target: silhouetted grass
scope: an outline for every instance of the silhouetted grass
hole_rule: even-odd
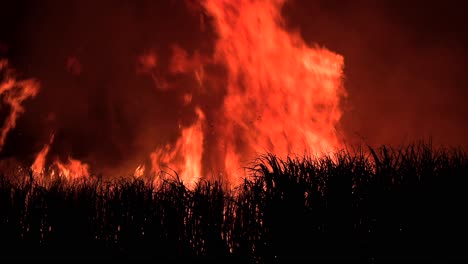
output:
[[[329,156],[313,157],[309,156],[291,157],[283,160],[270,153],[258,158],[250,169],[251,174],[241,185],[228,191],[221,182],[201,181],[191,190],[178,180],[165,180],[156,185],[150,179],[123,179],[107,182],[95,179],[70,183],[59,179],[45,184],[24,179],[12,181],[10,177],[0,177],[0,237],[2,258],[77,258],[106,259],[227,260],[258,262],[284,261],[297,259],[330,260],[433,259],[467,259],[468,218],[466,212],[468,197],[468,160],[465,150],[453,148],[434,148],[431,144],[419,143],[395,149],[387,147],[346,149]]]

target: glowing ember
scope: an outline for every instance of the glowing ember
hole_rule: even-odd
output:
[[[39,90],[39,83],[31,79],[25,80],[17,81],[13,75],[13,70],[8,67],[8,61],[0,59],[0,95],[2,98],[4,103],[10,107],[10,111],[4,122],[0,132],[0,150],[1,150],[5,142],[8,132],[16,126],[16,121],[19,115],[25,111],[22,104],[26,99],[35,97]]]

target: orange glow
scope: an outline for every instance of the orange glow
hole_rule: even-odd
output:
[[[55,176],[62,177],[66,179],[71,180],[82,178],[86,178],[90,177],[89,169],[89,165],[78,160],[69,157],[66,163],[62,163],[60,160],[56,159],[50,167],[51,169],[47,170],[46,165],[46,159],[49,152],[51,146],[54,140],[54,135],[52,134],[49,141],[41,150],[37,155],[31,167],[34,177],[38,180],[43,180],[45,176],[53,177]],[[46,175],[46,171],[50,173],[50,175]]]
[[[158,70],[158,59],[156,55],[153,51],[148,51],[138,57],[138,61],[137,68],[136,72],[139,74],[145,74],[150,75],[156,87],[157,88],[161,90],[165,90],[169,88],[169,84],[161,77],[161,75]]]
[[[171,61],[170,68],[169,70],[173,73],[184,73],[192,71],[195,68],[201,65],[201,59],[200,54],[196,53],[191,57],[193,58],[189,58],[187,51],[176,45],[172,46],[172,52],[173,52]]]
[[[181,73],[193,73],[195,78],[200,86],[203,86],[204,72],[203,64],[208,62],[208,58],[203,58],[197,51],[190,57],[187,51],[176,45],[172,46],[172,54],[171,63],[169,67],[170,72],[174,74]]]
[[[143,176],[145,173],[145,165],[140,165],[135,169],[134,176],[135,178],[139,178],[143,177]]]
[[[241,0],[237,1],[219,0],[209,0],[204,2],[204,7],[213,18],[218,37],[214,58],[216,62],[225,65],[228,71],[228,81],[227,94],[224,100],[222,124],[220,133],[223,137],[220,151],[225,153],[224,167],[232,182],[236,182],[236,176],[240,176],[240,169],[257,154],[268,151],[283,157],[289,154],[301,154],[305,151],[315,153],[327,152],[340,145],[335,128],[342,115],[339,105],[340,97],[345,95],[342,85],[343,71],[343,57],[318,46],[310,47],[303,41],[298,33],[290,33],[284,29],[280,11],[284,0],[265,0],[259,1]]]
[[[89,168],[88,164],[84,163],[80,161],[69,157],[67,162],[63,163],[58,160],[57,159],[54,163],[58,170],[58,176],[66,178],[67,180],[71,180],[83,178],[88,178],[90,177]]]
[[[36,96],[39,90],[39,84],[34,80],[29,79],[25,80],[17,81],[13,75],[13,70],[8,67],[8,61],[0,59],[0,73],[4,75],[0,77],[0,95],[2,98],[4,103],[10,107],[10,111],[1,128],[0,135],[0,150],[1,150],[5,142],[8,132],[16,126],[16,121],[20,114],[25,111],[22,102],[31,97],[32,98]]]
[[[201,110],[197,108],[196,111],[198,118],[194,125],[187,128],[182,129],[181,136],[174,146],[168,144],[161,148],[157,149],[150,155],[152,166],[152,172],[157,174],[159,169],[168,173],[172,174],[172,170],[176,171],[180,180],[189,187],[193,186],[201,176],[201,161],[203,153],[203,142],[204,138],[203,129],[205,118],[204,114]]]
[[[165,91],[171,96],[177,95],[183,108],[179,113],[186,113],[186,109],[194,109],[197,117],[193,124],[179,127],[180,136],[172,143],[163,144],[152,152],[153,147],[142,154],[150,158],[150,164],[140,160],[122,169],[126,175],[133,175],[138,178],[163,172],[176,176],[190,188],[210,171],[232,185],[236,185],[245,174],[242,168],[249,165],[259,154],[270,152],[284,159],[287,155],[320,154],[332,151],[341,146],[335,129],[342,115],[340,101],[346,94],[342,83],[344,60],[342,56],[317,45],[307,45],[298,32],[287,31],[281,13],[281,9],[285,0],[203,0],[200,5],[193,3],[194,12],[202,12],[201,21],[209,16],[216,35],[213,49],[187,50],[175,44],[171,44],[171,57],[168,61],[163,53],[159,58],[154,50],[146,50],[136,57],[136,74],[151,77],[161,97]],[[39,87],[35,81],[27,80],[18,82],[8,74],[6,61],[0,61],[0,70],[7,72],[7,78],[0,83],[0,94],[5,103],[12,108],[2,128],[0,138],[0,151],[8,131],[14,128],[18,115],[23,112],[22,101],[37,94]],[[70,179],[90,176],[88,163],[70,158],[65,162],[53,158],[51,167],[45,169],[46,161],[53,138],[49,141],[38,154],[30,169],[36,174],[43,174],[47,169],[52,175],[58,175]],[[67,70],[74,75],[81,75],[83,69],[77,57],[68,57]],[[192,76],[192,83],[186,81],[181,75]],[[126,108],[122,106],[122,115],[126,119]],[[215,50],[210,55],[207,50]],[[59,153],[70,155],[74,153]]]
[[[342,85],[343,71],[343,57],[324,48],[316,46],[310,47],[302,39],[298,33],[290,33],[284,27],[280,12],[283,2],[278,0],[248,1],[207,0],[203,2],[203,7],[212,18],[217,35],[214,58],[201,57],[197,51],[191,57],[184,49],[173,45],[173,54],[169,71],[173,73],[195,73],[195,79],[201,87],[204,79],[204,64],[215,64],[224,66],[227,71],[227,83],[227,87],[214,87],[227,90],[222,107],[212,122],[218,148],[204,154],[203,143],[204,133],[209,132],[203,130],[204,116],[201,109],[197,108],[198,120],[192,127],[182,129],[181,136],[174,146],[167,145],[151,153],[152,173],[156,173],[159,166],[163,165],[177,172],[182,180],[190,186],[197,181],[203,172],[214,168],[221,175],[227,175],[227,182],[236,185],[244,174],[241,167],[247,166],[259,153],[271,152],[282,158],[292,154],[320,154],[331,151],[340,146],[335,127],[339,121],[342,113],[339,106],[340,98],[346,94]],[[214,155],[207,158],[209,164],[202,164],[202,155]],[[184,95],[185,104],[191,102],[191,96]]]
[[[50,146],[52,143],[54,139],[54,135],[52,134],[50,138],[49,143],[45,144],[43,148],[41,150],[37,155],[31,167],[33,174],[36,178],[39,177],[43,176],[45,174],[45,170],[46,158],[49,152]]]

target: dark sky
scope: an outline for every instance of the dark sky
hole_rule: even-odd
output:
[[[88,1],[75,0],[61,1],[35,1],[14,0],[1,2],[0,31],[1,55],[7,58],[22,76],[38,78],[41,83],[41,90],[37,98],[27,101],[25,114],[20,117],[16,128],[10,135],[1,156],[21,155],[31,159],[47,140],[53,130],[57,137],[52,152],[62,155],[69,153],[89,161],[98,160],[112,166],[127,161],[140,160],[157,145],[177,137],[177,128],[180,123],[190,123],[193,119],[193,105],[182,105],[180,98],[184,90],[192,84],[181,76],[169,76],[169,81],[177,83],[179,89],[162,92],[154,88],[152,80],[136,73],[138,56],[146,52],[155,52],[162,72],[167,67],[172,44],[180,45],[190,53],[197,49],[208,54],[213,47],[213,33],[208,24],[201,32],[197,10],[189,9],[183,1],[170,0],[164,1],[137,0],[115,1],[108,0]],[[467,88],[468,76],[465,72],[468,65],[468,24],[465,20],[466,1],[442,1],[436,2],[418,0],[404,1],[385,0],[371,1],[349,0],[291,0],[284,6],[287,28],[300,31],[307,43],[316,43],[345,56],[345,86],[349,96],[343,103],[344,115],[340,125],[343,137],[350,142],[358,142],[363,139],[373,145],[406,143],[418,139],[432,137],[436,143],[468,146],[468,125]],[[219,94],[193,100],[197,103],[208,105],[219,99]],[[77,63],[67,69],[67,63],[76,59]]]

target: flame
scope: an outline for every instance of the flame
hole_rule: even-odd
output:
[[[227,176],[226,180],[232,184],[238,184],[243,168],[260,153],[271,152],[282,158],[294,154],[327,152],[341,146],[337,136],[336,126],[341,119],[340,99],[346,94],[342,84],[344,61],[342,56],[317,45],[312,46],[305,43],[299,33],[287,31],[280,13],[285,0],[203,0],[199,6],[204,15],[209,16],[217,34],[213,55],[198,52],[189,52],[176,45],[172,45],[172,57],[169,61],[168,71],[161,70],[161,62],[153,51],[148,51],[137,58],[137,74],[150,75],[159,91],[165,91],[175,87],[173,83],[162,74],[166,73],[174,75],[191,74],[197,83],[190,91],[182,93],[182,102],[185,107],[195,106],[196,120],[191,126],[180,128],[180,137],[172,144],[167,144],[150,153],[151,168],[140,165],[133,172],[134,177],[142,177],[148,173],[155,174],[161,171],[169,172],[173,170],[188,187],[193,186],[208,169]],[[0,82],[0,94],[11,109],[0,134],[0,151],[8,131],[15,127],[15,122],[19,114],[23,112],[22,102],[38,93],[38,84],[31,80],[17,81],[7,71],[6,78]],[[69,179],[90,176],[88,164],[70,157],[65,163],[55,158],[51,172]],[[38,154],[31,168],[36,173],[43,173],[53,136]],[[212,88],[213,98],[220,98],[215,110],[211,105],[206,108],[196,105]],[[81,66],[77,58],[70,57],[66,65],[72,73],[81,74]],[[221,65],[225,70],[221,74],[211,71]],[[6,61],[0,61],[0,70],[6,69]],[[209,121],[205,116],[206,111]]]
[[[228,71],[227,95],[224,100],[220,135],[222,135],[220,152],[224,154],[225,171],[231,176],[231,182],[235,182],[234,175],[239,175],[239,170],[248,157],[252,158],[259,152],[269,151],[281,156],[292,154],[300,154],[306,151],[317,153],[328,151],[340,145],[335,128],[342,115],[339,105],[340,96],[345,96],[342,84],[343,70],[343,57],[319,46],[309,47],[296,32],[292,34],[285,30],[280,12],[284,0],[263,0],[259,1],[241,0],[236,1],[220,0],[209,0],[204,2],[204,7],[213,18],[214,25],[218,35],[214,57],[215,61],[224,65]]]
[[[204,138],[203,129],[205,118],[204,114],[201,109],[197,108],[196,113],[198,117],[196,122],[190,127],[182,129],[181,137],[180,137],[173,147],[169,143],[162,148],[157,149],[151,153],[150,157],[152,165],[152,173],[158,173],[157,167],[158,169],[161,165],[177,172],[179,179],[189,187],[193,186],[201,176],[201,170],[202,166],[201,162],[203,153],[203,142]]]
[[[89,169],[89,165],[78,160],[69,157],[67,162],[63,163],[57,159],[54,163],[55,165],[58,169],[58,176],[63,177],[69,180],[71,180],[83,178],[89,178],[90,176]]]
[[[35,97],[39,90],[39,83],[31,79],[17,81],[12,74],[13,70],[8,67],[8,61],[0,59],[0,71],[3,75],[0,80],[0,96],[3,97],[3,102],[10,107],[10,112],[6,118],[0,132],[0,152],[3,147],[8,132],[16,126],[16,121],[20,114],[25,111],[22,105],[23,101],[31,97]]]
[[[143,177],[143,176],[145,173],[145,165],[140,165],[135,169],[134,176],[135,178],[139,178]]]
[[[335,127],[338,123],[342,114],[339,106],[340,98],[346,95],[342,84],[344,60],[342,56],[318,46],[309,47],[302,39],[298,33],[291,33],[286,30],[280,13],[284,0],[262,0],[258,1],[242,0],[237,1],[217,0],[207,0],[201,3],[208,15],[212,16],[217,38],[213,58],[208,58],[195,51],[191,57],[188,52],[174,44],[170,68],[171,73],[195,73],[195,79],[201,87],[205,78],[204,64],[212,64],[223,65],[227,71],[227,92],[223,100],[222,107],[213,122],[217,148],[204,153],[203,144],[204,132],[202,124],[205,118],[201,109],[197,108],[199,119],[192,127],[182,129],[181,136],[174,146],[168,145],[151,153],[152,173],[161,163],[179,173],[183,181],[192,185],[202,173],[202,155],[210,155],[208,164],[203,164],[217,169],[220,175],[227,174],[230,184],[238,184],[244,166],[257,155],[266,151],[274,153],[283,158],[288,155],[306,153],[321,154],[340,146]],[[191,101],[188,96],[183,96],[186,104]]]
[[[38,154],[37,154],[35,159],[32,165],[31,164],[31,169],[35,177],[39,177],[44,175],[45,174],[45,170],[46,158],[48,154],[50,149],[50,145],[51,145],[54,139],[54,134],[51,134],[50,138],[48,143],[44,145],[44,146]]]
[[[76,159],[69,157],[66,163],[62,163],[59,159],[55,159],[51,166],[52,170],[50,171],[50,175],[46,176],[53,177],[56,176],[63,177],[70,180],[81,178],[87,178],[90,176],[89,169],[89,165],[80,161]],[[49,141],[41,150],[37,155],[31,167],[32,172],[36,179],[42,179],[46,174],[46,159],[49,152],[51,146],[54,140],[54,134],[51,134]]]

